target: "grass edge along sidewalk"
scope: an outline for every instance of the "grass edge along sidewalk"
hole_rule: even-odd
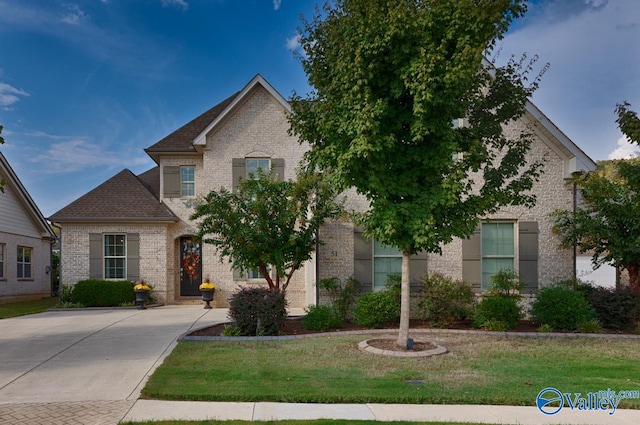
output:
[[[378,403],[479,404],[535,406],[537,394],[544,388],[553,387],[563,392],[584,394],[610,389],[615,391],[640,389],[638,340],[634,338],[551,338],[510,337],[486,333],[469,334],[439,333],[420,337],[436,342],[449,348],[449,354],[430,358],[407,359],[374,355],[357,351],[356,344],[371,335],[326,336],[288,341],[182,341],[150,378],[142,392],[143,397],[172,400],[312,402],[317,403]],[[623,400],[618,408],[640,409],[640,400]]]

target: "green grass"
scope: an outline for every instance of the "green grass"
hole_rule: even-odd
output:
[[[31,314],[39,313],[55,306],[58,301],[58,298],[50,297],[52,298],[46,298],[34,301],[29,301],[5,304],[0,304],[0,319],[14,317]]]
[[[380,356],[359,351],[356,344],[367,336],[337,336],[275,342],[246,342],[182,341],[150,378],[143,392],[143,397],[176,400],[312,402],[323,403],[400,403],[534,405],[538,391],[552,386],[563,392],[593,392],[610,388],[614,390],[637,390],[640,386],[640,352],[637,339],[565,338],[535,338],[482,335],[441,334],[427,338],[449,348],[449,354],[428,358],[404,358]],[[640,408],[640,400],[624,400],[619,407]],[[405,380],[424,380],[424,385],[409,385]]]

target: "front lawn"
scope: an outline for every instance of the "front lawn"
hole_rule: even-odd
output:
[[[49,298],[45,298],[40,300],[4,304],[0,304],[0,319],[2,319],[30,314],[40,313],[54,307],[58,301],[58,297],[53,297]]]
[[[537,394],[544,388],[553,387],[563,392],[582,393],[611,389],[616,391],[640,389],[640,352],[637,339],[593,338],[536,338],[450,333],[424,337],[447,347],[450,353],[430,358],[402,358],[381,356],[358,351],[357,343],[372,336],[326,336],[292,341],[248,342],[182,341],[150,378],[143,392],[143,397],[176,400],[313,402],[320,403],[397,403],[534,405]],[[640,408],[640,400],[623,400],[619,407]]]

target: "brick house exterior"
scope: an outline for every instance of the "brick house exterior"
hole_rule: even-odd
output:
[[[227,298],[240,286],[265,283],[261,279],[239,274],[228,263],[222,263],[211,245],[200,245],[192,239],[197,226],[189,219],[196,198],[221,187],[233,188],[239,177],[244,178],[252,167],[273,167],[285,179],[292,179],[304,153],[309,147],[288,134],[290,104],[258,74],[241,90],[145,150],[158,165],[137,177],[127,169],[49,217],[61,227],[61,282],[68,286],[88,277],[142,279],[151,284],[159,301],[169,304],[189,302],[200,299],[196,286],[207,276],[218,285],[214,302],[217,307],[227,306]],[[549,213],[557,208],[572,208],[573,189],[565,183],[573,171],[595,169],[595,164],[533,105],[529,103],[526,115],[508,131],[516,131],[531,124],[537,138],[531,152],[532,159],[545,161],[544,174],[534,189],[539,198],[535,208],[506,208],[497,213],[468,240],[458,240],[444,247],[442,255],[420,254],[413,259],[412,270],[415,279],[427,270],[443,272],[456,278],[463,278],[481,290],[483,274],[487,278],[492,266],[509,263],[524,276],[531,291],[556,279],[572,277],[573,273],[572,252],[558,248],[558,242],[552,233]],[[316,280],[334,276],[343,279],[354,276],[366,287],[380,286],[379,282],[398,265],[393,250],[364,239],[360,230],[347,221],[335,221],[324,225],[318,234],[323,242],[313,259],[294,275],[286,293],[292,308],[316,303]],[[490,234],[502,234],[499,246],[512,244],[511,251],[494,256],[486,254],[493,247]],[[350,191],[347,195],[347,208],[363,211],[367,206],[364,198]]]
[[[0,151],[0,180],[5,181],[4,192],[0,192],[0,303],[34,300],[49,297],[52,293],[52,262],[51,255],[52,245],[56,239],[54,232],[22,184],[2,153]]]

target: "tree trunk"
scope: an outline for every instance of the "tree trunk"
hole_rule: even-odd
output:
[[[631,287],[636,289],[640,289],[640,264],[636,262],[632,262],[627,265],[627,270],[629,274],[630,285]]]
[[[403,250],[402,263],[401,295],[401,307],[399,333],[396,344],[406,349],[409,335],[410,304],[410,250],[406,249]]]

